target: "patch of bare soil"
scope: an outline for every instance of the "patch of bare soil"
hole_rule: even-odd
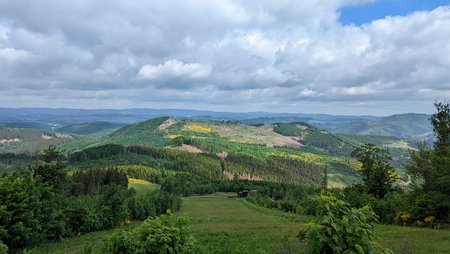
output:
[[[229,180],[233,180],[234,179],[234,175],[231,173],[227,171],[223,171],[223,175]]]
[[[260,177],[256,175],[245,174],[244,172],[244,174],[240,174],[239,177],[240,180],[258,181],[262,181],[263,179]]]
[[[54,137],[44,134],[42,134],[41,138],[44,140],[49,140],[53,138]]]
[[[22,141],[18,138],[13,138],[15,139],[2,139],[0,140],[0,144],[16,143],[20,142]]]
[[[299,137],[280,136],[277,136],[276,138],[275,136],[273,141],[275,145],[279,146],[283,146],[290,147],[295,149],[299,149],[304,146],[303,144],[299,143],[300,139]]]
[[[171,126],[177,122],[174,119],[170,118],[168,119],[158,126],[159,131],[160,130],[163,130],[167,129]]]
[[[298,124],[295,126],[300,129],[304,130],[308,129],[308,127],[304,125]]]
[[[194,146],[185,144],[182,144],[179,148],[185,151],[192,153],[203,153],[203,150],[200,149]]]
[[[66,139],[71,139],[74,138],[70,135],[62,133],[55,133],[55,137],[57,138]]]
[[[240,180],[257,181],[261,181],[264,179],[256,175],[252,175],[245,173],[243,174],[239,174],[238,176]],[[235,175],[230,172],[226,171],[224,171],[223,174],[226,178],[230,180],[234,180],[235,176]]]

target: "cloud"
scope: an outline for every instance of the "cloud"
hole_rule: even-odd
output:
[[[29,53],[24,50],[19,50],[12,48],[2,48],[4,49],[0,49],[0,59],[7,61],[11,61],[12,62],[26,59],[29,55]]]
[[[302,90],[301,90],[299,94],[300,96],[305,97],[314,97],[320,95],[324,95],[322,94],[321,94],[316,91],[306,88]]]
[[[175,107],[249,110],[294,111],[332,113],[343,113],[351,104],[359,107],[350,107],[355,112],[382,114],[401,111],[429,111],[435,99],[448,98],[450,78],[450,6],[445,6],[429,11],[418,11],[405,16],[388,17],[359,26],[341,24],[339,20],[340,10],[346,6],[366,4],[371,0],[278,0],[220,0],[216,1],[200,0],[134,1],[132,5],[119,1],[68,0],[63,2],[47,0],[29,1],[0,1],[0,91],[16,96],[12,98],[1,97],[0,107],[28,105],[43,106],[97,107],[107,105],[114,108],[113,102],[98,103],[112,97],[120,105],[148,107]],[[46,91],[46,97],[40,91]]]
[[[206,77],[210,75],[211,71],[211,67],[210,66],[197,63],[185,63],[176,59],[172,59],[167,61],[162,64],[154,65],[145,65],[140,68],[138,75],[140,79],[156,80],[161,79],[179,78],[194,79],[201,79]]]
[[[361,95],[372,94],[376,93],[376,91],[370,87],[364,86],[357,87],[353,86],[354,87],[345,87],[337,90],[340,92],[340,93],[350,95]]]

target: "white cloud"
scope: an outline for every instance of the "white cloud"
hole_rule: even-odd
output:
[[[123,92],[134,89],[157,89],[150,92],[163,95],[167,108],[177,104],[180,99],[176,94],[182,88],[185,105],[210,105],[225,110],[235,105],[252,107],[256,110],[290,110],[307,103],[303,110],[323,110],[322,105],[332,105],[329,109],[337,113],[352,103],[359,103],[361,110],[382,109],[373,105],[395,105],[396,109],[411,110],[410,104],[423,105],[449,95],[450,71],[450,7],[441,7],[431,11],[420,11],[405,16],[389,17],[359,26],[340,24],[338,11],[345,6],[363,4],[373,0],[278,0],[192,0],[188,1],[176,0],[136,0],[131,4],[115,1],[68,0],[63,2],[46,0],[28,1],[0,1],[0,90],[24,89],[28,91],[27,104],[35,94],[37,106],[47,106],[36,90],[54,91],[66,88],[65,96],[82,103],[82,98],[74,99],[74,93],[84,98],[89,94],[106,96],[101,91],[121,102],[128,101],[132,104],[142,100],[142,107],[159,99],[142,92]],[[3,100],[0,106],[8,106],[5,101],[22,103],[18,100]],[[235,94],[243,96],[235,100]]]
[[[2,59],[8,61],[17,61],[26,59],[30,54],[26,51],[21,49],[7,48],[2,48],[4,49],[0,49],[0,59]]]
[[[304,97],[314,97],[320,95],[322,95],[316,91],[306,88],[302,90],[301,90],[299,94],[299,96]]]
[[[376,93],[376,90],[372,88],[366,86],[362,86],[356,87],[358,86],[354,86],[350,87],[347,87],[335,89],[339,92],[343,94],[350,95],[363,95],[372,94]]]
[[[139,79],[147,79],[152,80],[172,78],[200,79],[205,78],[210,75],[211,71],[211,66],[197,63],[185,63],[176,59],[172,59],[167,61],[162,64],[154,65],[145,65],[140,68],[138,75]]]

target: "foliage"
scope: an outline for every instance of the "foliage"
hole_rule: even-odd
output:
[[[306,241],[306,251],[311,254],[330,253],[358,253],[362,254],[369,253],[394,253],[389,250],[381,248],[379,244],[375,242],[374,232],[374,227],[377,220],[377,216],[368,205],[360,209],[351,208],[349,204],[336,198],[329,194],[318,196],[317,201],[319,203],[317,215],[309,225],[307,229],[300,231],[299,238]]]
[[[150,120],[126,126],[114,132],[103,138],[101,142],[102,144],[109,143],[128,145],[128,144],[137,145],[150,145],[158,147],[163,147],[169,145],[172,141],[169,139],[164,137],[164,132],[158,129],[159,126],[170,118],[166,117],[160,117],[158,118],[150,119]]]
[[[176,217],[169,213],[169,214],[147,219],[141,225],[130,232],[120,231],[110,236],[104,249],[106,253],[116,254],[129,253],[133,253],[137,254],[142,253],[156,253],[160,254],[179,253],[197,253],[198,248],[194,239],[188,227],[186,218],[182,217]]]
[[[76,152],[70,155],[69,160],[71,162],[80,162],[88,160],[94,160],[103,158],[115,155],[123,154],[124,150],[123,146],[114,144],[108,144],[100,146],[87,148],[79,152]]]
[[[87,122],[83,123],[68,125],[58,129],[58,131],[82,135],[95,135],[108,134],[114,131],[123,126],[123,124],[107,122]]]
[[[433,130],[435,134],[437,139],[434,145],[437,152],[441,154],[449,153],[450,141],[450,105],[439,102],[438,101],[435,105],[437,112],[430,117],[430,121],[433,127]]]
[[[175,193],[185,196],[189,196],[195,194],[201,194],[199,195],[207,194],[215,192],[216,188],[214,187],[213,182],[209,181],[208,179],[204,178],[194,175],[186,173],[180,173],[173,176],[168,177],[162,182],[161,186],[161,190],[166,192]]]
[[[406,168],[407,172],[421,181],[416,189],[417,196],[415,200],[415,208],[413,212],[419,221],[428,216],[434,216],[438,221],[445,222],[449,222],[450,204],[450,112],[450,108],[449,104],[435,103],[437,112],[430,117],[431,123],[436,136],[436,141],[433,148],[428,148],[425,144],[421,144],[416,151],[410,151],[411,163]]]
[[[3,153],[5,154],[0,154],[0,175],[3,173],[10,172],[16,170],[20,168],[27,168],[28,166],[35,165],[36,161],[35,162],[35,157],[28,154],[21,154],[7,153]]]
[[[49,163],[57,159],[60,159],[62,155],[62,152],[56,147],[48,147],[48,148],[43,150],[43,155],[41,156],[43,160],[45,163]]]
[[[8,252],[8,246],[6,246],[0,239],[0,254],[7,254]]]
[[[132,220],[142,220],[148,217],[165,213],[168,208],[174,211],[180,210],[181,198],[174,194],[156,191],[137,196],[135,190],[128,188],[128,179],[126,173],[117,169],[95,169],[76,172],[68,176],[63,163],[49,163],[34,168],[3,175],[0,179],[0,239],[13,251],[40,243],[58,240],[63,237],[76,235],[111,228],[128,223]]]
[[[93,169],[81,171],[77,171],[73,173],[72,177],[74,184],[72,187],[72,194],[76,195],[85,194],[93,195],[97,194],[101,191],[103,186],[115,184],[120,186],[127,187],[128,183],[128,177],[125,173],[113,168],[105,169]]]
[[[362,167],[361,172],[363,176],[363,181],[367,188],[368,193],[372,194],[377,197],[382,198],[386,193],[390,191],[391,185],[395,178],[394,172],[394,168],[389,164],[391,158],[386,150],[378,147],[372,144],[366,144],[359,147],[352,152],[351,156],[356,158],[362,163]]]
[[[64,226],[61,216],[61,211],[51,187],[40,181],[39,178],[34,178],[31,173],[28,171],[15,175],[7,174],[0,178],[0,237],[5,244],[12,250],[39,243],[44,241],[55,240],[61,238],[63,232]]]
[[[38,166],[34,168],[30,168],[33,170],[33,176],[37,178],[42,182],[47,184],[56,190],[60,190],[67,187],[67,173],[65,169],[65,164],[57,162],[59,163],[55,164],[46,164]]]

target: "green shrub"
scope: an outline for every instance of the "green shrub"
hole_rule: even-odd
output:
[[[186,254],[191,253],[198,253],[198,248],[194,239],[187,225],[187,220],[183,217],[176,217],[169,213],[168,214],[153,218],[149,218],[131,232],[121,231],[115,233],[110,236],[104,248],[104,252],[113,254],[126,253],[142,254],[147,253],[169,254],[170,253],[182,253]]]
[[[8,248],[0,239],[0,254],[7,254],[8,252]]]
[[[330,253],[357,253],[361,254],[372,253],[394,253],[387,249],[383,249],[375,240],[373,231],[377,219],[376,215],[368,205],[358,209],[352,207],[346,202],[337,199],[330,194],[327,195],[321,195],[317,197],[318,206],[317,209],[317,215],[309,225],[307,229],[300,231],[299,238],[305,241],[306,245],[306,252],[311,254]]]

